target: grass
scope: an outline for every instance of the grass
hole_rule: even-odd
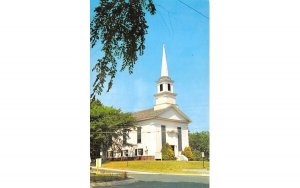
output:
[[[183,174],[193,174],[198,173],[199,175],[202,168],[203,170],[203,165],[202,161],[127,161],[111,161],[104,163],[102,166],[105,168],[109,168],[127,170],[132,170],[150,172],[157,172]],[[205,169],[209,169],[209,162],[205,160],[204,165]]]
[[[103,182],[116,181],[128,179],[127,174],[126,172],[118,173],[109,173],[101,172],[101,171],[97,173],[95,172],[97,171],[91,170],[90,175],[90,182]]]

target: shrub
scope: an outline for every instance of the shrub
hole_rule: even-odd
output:
[[[193,152],[193,159],[194,161],[198,161],[202,160],[201,153],[201,152],[196,150],[196,151]]]
[[[176,158],[171,146],[167,143],[164,145],[163,145],[161,150],[162,154],[162,159],[165,160],[176,160]]]
[[[209,161],[209,157],[207,153],[205,153],[205,157],[203,158],[202,157],[202,152],[196,150],[194,151],[193,152],[193,159],[191,160],[198,161],[202,161],[204,159],[205,160]]]
[[[183,152],[182,150],[182,155],[186,156],[188,159],[189,160],[193,160],[193,155],[192,151],[190,147],[186,147],[185,147]]]

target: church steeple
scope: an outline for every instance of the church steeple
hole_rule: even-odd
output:
[[[163,44],[162,62],[161,73],[161,77],[166,76],[168,76],[167,60],[166,57],[165,48]]]
[[[157,93],[155,96],[155,103],[154,110],[157,110],[169,107],[171,105],[176,105],[176,95],[173,91],[173,85],[174,81],[170,79],[169,75],[168,74],[167,61],[166,56],[165,47],[163,44],[162,61],[161,72],[161,76],[159,80],[157,82]]]

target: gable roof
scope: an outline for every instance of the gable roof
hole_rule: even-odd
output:
[[[133,112],[132,114],[134,118],[136,118],[137,121],[145,120],[147,119],[151,119],[156,117],[164,111],[165,110],[158,110],[154,111],[154,108],[149,108],[151,109],[141,110],[143,111]]]
[[[191,121],[188,117],[188,116],[183,113],[183,112],[173,105],[170,106],[164,109],[158,110],[154,110],[154,108],[152,108],[132,113],[133,117],[138,121],[148,120],[151,119],[158,118],[162,119],[163,118],[158,115],[160,115],[167,111],[171,108],[173,109],[182,116],[185,120],[185,122],[190,123]],[[179,119],[178,121],[180,121]]]

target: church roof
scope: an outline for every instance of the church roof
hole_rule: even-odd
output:
[[[132,113],[133,117],[138,121],[148,120],[149,119],[160,118],[159,115],[167,111],[168,109],[173,108],[175,110],[184,117],[188,123],[192,121],[181,111],[176,107],[172,106],[159,110],[154,110],[154,108],[152,108]]]
[[[155,112],[154,108],[149,108],[151,109],[148,109],[136,112],[133,112],[133,117],[135,117],[137,121],[149,119],[157,117],[163,110],[164,112],[163,108],[162,110],[156,110]]]

